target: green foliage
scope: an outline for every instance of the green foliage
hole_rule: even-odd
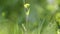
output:
[[[60,7],[60,0],[0,0],[0,34],[59,34],[56,32],[60,29],[57,27],[60,27],[60,9],[59,11]],[[57,22],[58,22],[58,23],[57,24]]]

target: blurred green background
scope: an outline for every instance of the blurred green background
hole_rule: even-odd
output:
[[[60,34],[60,0],[0,0],[0,34]]]

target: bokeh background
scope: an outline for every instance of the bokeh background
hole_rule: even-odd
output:
[[[0,0],[0,34],[60,34],[60,0]]]

